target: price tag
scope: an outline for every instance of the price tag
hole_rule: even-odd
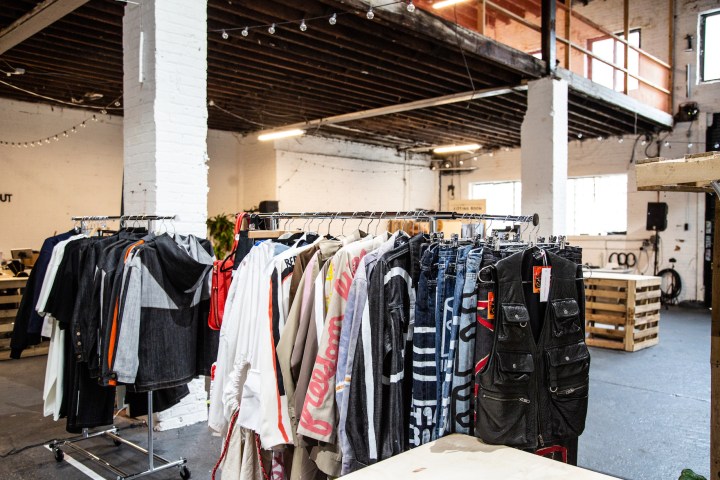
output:
[[[546,302],[548,301],[550,285],[551,277],[551,267],[546,267],[542,269],[540,283],[540,302]]]

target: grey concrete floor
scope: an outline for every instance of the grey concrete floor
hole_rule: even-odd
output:
[[[709,429],[710,395],[709,360],[710,318],[709,313],[676,309],[662,312],[660,327],[660,345],[634,353],[629,353],[593,348],[592,355],[590,400],[586,431],[580,439],[579,465],[622,478],[644,480],[677,479],[682,468],[690,468],[707,477],[709,473]],[[64,422],[55,422],[41,415],[45,357],[0,362],[0,480],[39,479],[86,480],[86,476],[66,462],[56,463],[51,453],[41,446],[21,448],[69,436],[64,429]],[[156,452],[170,459],[186,456],[193,478],[207,480],[220,448],[221,438],[211,436],[205,425],[201,424],[167,432],[155,433]],[[95,453],[129,470],[138,471],[145,468],[146,458],[125,446],[115,447],[106,439],[87,440]],[[147,429],[142,427],[124,429],[120,435],[141,445],[146,445]],[[115,478],[74,453],[70,455],[107,478]],[[179,479],[178,471],[174,469],[147,478],[160,479]],[[118,427],[128,427],[129,421],[118,419]],[[18,453],[6,455],[14,449],[22,449]]]
[[[641,480],[677,479],[685,467],[709,478],[710,394],[710,314],[706,311],[672,309],[661,313],[659,345],[632,353],[596,348],[591,349],[591,360],[589,406],[586,429],[579,442],[579,465],[623,478]]]

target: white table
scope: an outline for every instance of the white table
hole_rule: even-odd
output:
[[[509,447],[485,445],[477,438],[466,435],[453,434],[370,466],[341,478],[349,480],[402,480],[406,479],[421,480],[453,479],[498,480],[606,480],[616,478],[586,470]]]

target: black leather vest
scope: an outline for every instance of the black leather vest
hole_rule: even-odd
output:
[[[486,443],[499,444],[523,448],[537,448],[580,435],[584,430],[588,399],[590,355],[585,343],[584,312],[584,296],[581,267],[550,252],[546,252],[547,264],[552,269],[548,302],[539,302],[539,294],[533,293],[532,276],[533,266],[544,265],[539,249],[531,248],[499,261],[494,268],[495,288],[495,324],[493,348],[488,364],[478,376],[478,386],[476,402],[476,435]]]

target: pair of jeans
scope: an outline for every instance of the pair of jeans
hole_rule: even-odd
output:
[[[439,438],[444,430],[441,426],[446,415],[442,412],[446,412],[449,405],[449,399],[443,396],[443,386],[445,378],[445,374],[448,363],[452,364],[452,357],[450,357],[450,351],[453,317],[453,307],[455,292],[458,247],[447,245],[439,245],[438,250],[437,273],[437,284],[435,314],[436,335],[435,339],[436,357],[436,366],[438,374],[438,381],[436,390],[437,408],[437,419],[433,439]]]
[[[456,304],[458,320],[455,361],[452,379],[450,416],[449,427],[451,432],[455,433],[472,434],[474,421],[473,417],[474,407],[473,397],[475,340],[476,336],[477,317],[477,275],[481,264],[483,253],[483,247],[469,249],[464,264],[464,279],[460,288],[460,272],[458,268],[458,280],[455,294],[460,291],[460,299]]]
[[[421,256],[412,344],[412,390],[411,411],[409,427],[409,444],[414,447],[427,443],[434,439],[435,427],[437,416],[437,394],[438,374],[436,366],[435,347],[435,297],[437,285],[437,262],[438,244],[434,244],[426,246]]]

